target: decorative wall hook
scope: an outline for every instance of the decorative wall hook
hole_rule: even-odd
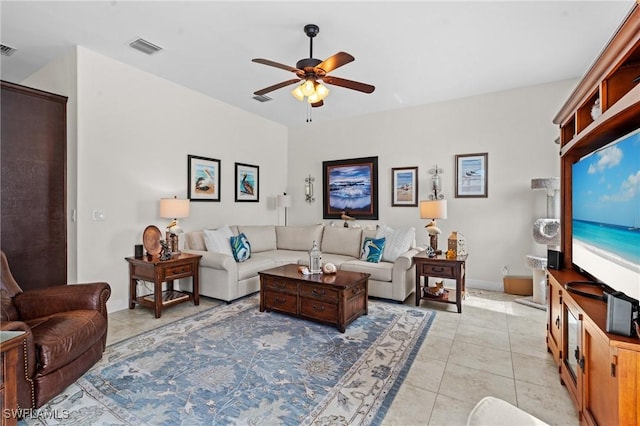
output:
[[[427,171],[432,175],[431,181],[432,179],[432,193],[428,195],[430,200],[434,200],[438,199],[439,200],[444,199],[444,195],[441,192],[441,180],[440,176],[443,172],[443,169],[438,167],[437,164],[432,168]]]
[[[305,178],[305,201],[310,204],[314,202],[315,201],[314,194],[314,186],[313,182],[316,180],[310,175],[309,176]]]

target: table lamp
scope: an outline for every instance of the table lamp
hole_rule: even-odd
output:
[[[180,199],[175,198],[164,198],[160,199],[160,216],[163,218],[168,218],[172,220],[167,227],[166,240],[169,248],[172,253],[180,253],[179,249],[178,236],[182,231],[178,224],[178,219],[189,217],[189,199]]]
[[[426,200],[420,202],[420,219],[431,219],[431,222],[425,226],[430,237],[430,245],[435,254],[441,254],[442,250],[438,250],[438,235],[441,234],[441,230],[436,226],[436,219],[447,219],[447,201],[442,199],[440,200]]]

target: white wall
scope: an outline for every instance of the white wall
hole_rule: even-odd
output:
[[[143,229],[151,223],[164,230],[169,221],[159,218],[159,198],[176,196],[187,197],[187,155],[192,154],[221,160],[221,202],[192,202],[190,216],[180,222],[186,231],[228,223],[276,224],[280,219],[274,203],[275,195],[285,190],[286,182],[287,132],[285,127],[83,48],[77,49],[77,182],[70,181],[69,185],[77,184],[77,281],[108,281],[113,289],[108,306],[110,311],[122,309],[128,305],[128,265],[123,258],[133,255],[134,245],[141,243]],[[260,174],[260,203],[234,203],[234,166],[235,162],[258,165]],[[107,219],[102,222],[92,220],[92,210],[103,210]],[[60,66],[40,71],[50,73],[52,81],[59,77]]]
[[[283,224],[282,213],[275,208],[274,196],[284,190],[294,197],[289,213],[289,225],[322,222],[322,161],[369,156],[379,156],[379,219],[393,227],[416,226],[419,245],[427,245],[427,237],[416,207],[391,207],[391,167],[419,166],[420,200],[428,197],[430,180],[427,170],[436,164],[444,169],[443,190],[449,204],[449,218],[438,222],[443,232],[439,245],[446,246],[446,238],[453,229],[466,235],[469,253],[467,282],[470,286],[501,290],[502,266],[507,266],[511,274],[531,274],[524,262],[525,254],[545,255],[545,247],[532,242],[531,229],[534,219],[546,216],[546,195],[530,189],[531,178],[558,176],[559,166],[558,146],[553,143],[559,131],[550,121],[576,83],[572,80],[326,123],[314,122],[289,129],[83,48],[52,63],[22,83],[69,96],[69,209],[78,208],[78,222],[69,226],[70,265],[78,264],[68,272],[71,281],[108,281],[113,289],[109,310],[127,307],[128,272],[124,257],[133,255],[133,245],[140,243],[143,229],[151,223],[163,230],[167,222],[158,215],[158,200],[163,197],[186,197],[187,155],[193,154],[222,160],[221,202],[192,202],[190,218],[180,220],[185,231],[228,223]],[[485,199],[454,199],[454,155],[489,152],[489,197]],[[260,203],[234,203],[234,161],[260,166]],[[316,179],[316,203],[304,203],[304,179],[310,172]],[[92,221],[92,210],[104,210],[105,222]]]
[[[430,187],[430,176],[427,171],[436,164],[444,169],[443,192],[448,202],[448,218],[437,222],[443,232],[438,243],[446,248],[446,239],[453,229],[466,236],[469,255],[467,263],[467,282],[469,286],[500,290],[502,286],[502,267],[507,266],[510,274],[532,275],[523,260],[527,254],[546,256],[546,247],[533,242],[531,227],[535,219],[546,216],[546,197],[544,193],[530,190],[531,178],[559,176],[558,146],[554,144],[559,129],[552,123],[552,118],[575,85],[575,80],[571,80],[377,114],[329,123],[314,122],[289,129],[289,155],[288,192],[294,197],[289,217],[290,224],[297,224],[322,221],[322,161],[378,156],[379,166],[379,219],[393,227],[416,226],[418,243],[427,246],[426,221],[420,219],[418,207],[391,207],[391,167],[419,166],[419,199],[427,199]],[[455,154],[488,152],[488,198],[466,199],[454,198]],[[310,173],[316,180],[316,202],[310,205],[304,202],[303,190],[304,178]],[[362,226],[372,225],[362,220]]]

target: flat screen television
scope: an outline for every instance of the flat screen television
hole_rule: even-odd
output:
[[[572,167],[572,264],[595,279],[636,299],[640,299],[640,128],[577,160]]]

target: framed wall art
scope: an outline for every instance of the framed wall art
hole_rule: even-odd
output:
[[[235,163],[235,202],[259,202],[259,166],[240,163]]]
[[[476,153],[472,154],[456,155],[456,171],[455,194],[455,198],[477,198],[488,197],[488,153]]]
[[[344,214],[359,219],[378,220],[378,157],[358,158],[323,162],[323,219],[339,219]]]
[[[220,160],[192,155],[188,155],[188,198],[192,201],[220,201],[220,170],[221,164]]]
[[[401,206],[418,207],[418,167],[403,167],[401,168],[392,168],[392,206],[396,207]]]

